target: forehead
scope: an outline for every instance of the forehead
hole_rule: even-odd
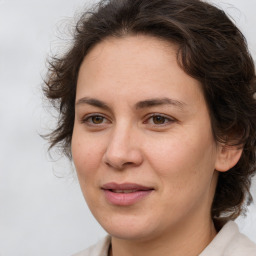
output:
[[[155,53],[160,55],[164,52],[170,52],[176,53],[178,49],[178,45],[176,44],[160,38],[148,35],[138,34],[133,34],[120,37],[108,37],[102,41],[96,44],[89,52],[86,56],[86,58],[90,57],[95,58],[98,54],[102,53],[103,49],[109,53],[113,53],[111,50],[121,53],[124,47],[131,52],[140,56],[143,55],[144,51],[152,52],[152,57]],[[156,50],[152,51],[153,47]]]
[[[125,67],[130,68],[134,66],[137,68],[141,67],[141,63],[143,62],[143,68],[155,68],[162,63],[164,59],[166,62],[166,57],[169,56],[169,61],[176,61],[176,57],[171,59],[170,56],[176,56],[178,46],[169,42],[165,40],[161,40],[155,37],[144,35],[131,35],[120,38],[109,37],[103,41],[95,45],[84,58],[83,64],[94,62],[95,65],[100,64],[99,66],[102,66],[107,63],[108,64],[112,62],[113,64],[119,62],[120,65],[116,66],[116,69],[120,69]]]
[[[185,73],[177,63],[177,46],[169,42],[152,37],[143,35],[137,36],[128,36],[121,38],[109,38],[93,47],[84,59],[79,72],[77,88],[77,95],[86,94],[81,96],[95,96],[102,97],[102,92],[104,92],[104,96],[110,95],[118,97],[127,97],[132,94],[134,99],[138,96],[144,95],[147,98],[163,97],[167,95],[174,97],[191,99],[200,98],[202,96],[200,83]]]

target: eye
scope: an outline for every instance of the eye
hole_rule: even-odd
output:
[[[159,124],[157,125],[161,124],[164,124],[167,120],[167,118],[162,116],[156,115],[157,116],[153,116],[152,119],[152,120],[154,124]]]
[[[104,122],[104,118],[101,116],[91,116],[93,117],[89,117],[87,120],[87,121],[90,120],[91,120],[92,123],[96,124],[100,124]]]
[[[154,126],[162,126],[167,125],[175,121],[176,120],[172,118],[161,114],[152,114],[152,115],[148,117],[144,123],[147,123]]]
[[[89,125],[94,126],[101,125],[109,122],[105,117],[100,115],[95,114],[93,115],[86,116],[82,119],[82,123],[85,123]]]

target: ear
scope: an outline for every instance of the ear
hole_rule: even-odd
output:
[[[242,154],[243,150],[243,148],[239,146],[231,146],[220,144],[218,146],[216,162],[215,163],[215,169],[220,172],[225,172],[227,171],[236,165],[240,158]]]

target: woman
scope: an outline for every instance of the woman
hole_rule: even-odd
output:
[[[60,144],[64,153],[74,161],[82,192],[91,211],[100,224],[109,234],[103,241],[76,255],[110,255],[115,256],[138,255],[195,255],[208,256],[213,255],[256,256],[256,245],[239,232],[233,220],[243,212],[252,199],[249,191],[251,178],[255,174],[256,124],[255,69],[243,35],[223,12],[207,3],[197,0],[112,0],[101,2],[94,10],[84,14],[77,25],[73,45],[64,56],[52,60],[44,90],[47,96],[59,110],[60,118],[56,130],[50,135],[51,147]]]

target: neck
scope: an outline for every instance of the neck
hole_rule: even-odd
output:
[[[211,219],[204,223],[202,222],[196,222],[182,223],[182,225],[172,228],[171,232],[167,233],[161,233],[161,236],[150,239],[144,240],[126,240],[112,237],[112,246],[109,255],[112,256],[151,256],[155,255],[170,256],[196,256],[200,254],[204,249],[212,240],[215,236],[217,232]]]

